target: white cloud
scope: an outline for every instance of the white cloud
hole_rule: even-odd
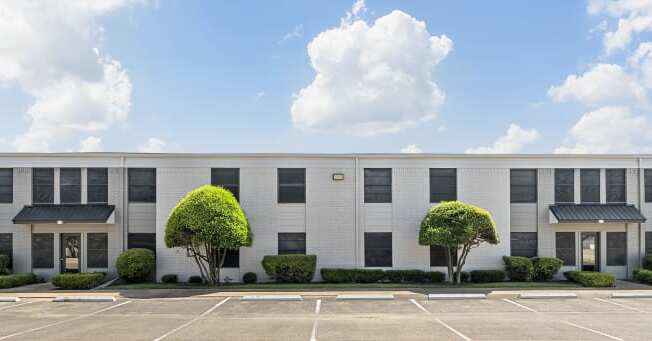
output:
[[[297,25],[292,29],[292,31],[286,34],[281,38],[280,42],[282,42],[295,38],[301,37],[302,33],[303,25],[301,24]]]
[[[0,36],[3,42],[0,51],[0,85],[17,86],[34,100],[25,115],[29,126],[27,131],[16,137],[13,143],[18,151],[49,151],[52,143],[69,139],[80,133],[107,129],[114,124],[126,120],[130,108],[131,84],[127,73],[117,61],[100,54],[98,49],[102,40],[103,28],[97,23],[97,19],[112,12],[145,0],[107,0],[89,1],[62,0],[58,1],[0,1]]]
[[[101,143],[101,139],[97,137],[92,136],[80,141],[80,145],[79,150],[81,152],[98,152],[102,151]]]
[[[534,129],[527,130],[522,128],[515,124],[510,124],[510,125],[505,135],[501,136],[495,141],[491,147],[480,147],[467,149],[464,153],[471,154],[507,154],[518,153],[527,145],[536,142],[540,137],[540,133]]]
[[[364,0],[356,0],[353,4],[350,11],[347,11],[345,16],[341,21],[342,24],[350,24],[353,20],[358,19],[359,19],[361,15],[365,13],[367,10],[367,8]]]
[[[641,105],[646,103],[646,91],[638,82],[635,78],[626,73],[621,66],[614,64],[597,64],[588,71],[581,75],[569,75],[561,85],[549,87],[548,94],[555,102],[576,101],[589,106],[610,105],[624,103],[633,103]]]
[[[400,150],[401,153],[422,153],[422,150],[414,144],[410,144]]]
[[[652,1],[648,0],[589,0],[588,12],[593,15],[598,15],[603,14],[608,16],[617,20],[617,26],[615,30],[605,32],[603,42],[605,50],[608,54],[626,48],[632,40],[634,34],[652,30]]]
[[[166,141],[163,140],[159,138],[153,137],[149,137],[146,142],[138,148],[138,151],[144,153],[161,153],[163,152],[166,145],[167,145]]]
[[[363,136],[394,132],[435,118],[444,99],[444,95],[432,78],[432,72],[435,66],[448,55],[454,45],[447,36],[433,36],[427,31],[426,24],[401,11],[395,11],[378,19],[370,26],[364,21],[343,22],[340,26],[320,33],[307,47],[312,66],[317,73],[312,83],[298,92],[295,97],[291,109],[293,123],[296,127],[311,131],[328,131]]]
[[[584,114],[570,131],[567,143],[556,149],[554,153],[624,153],[649,152],[651,149],[645,145],[652,139],[652,127],[646,117],[639,115],[634,115],[629,108],[616,106],[604,107]]]

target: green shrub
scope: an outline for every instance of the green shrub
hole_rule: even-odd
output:
[[[4,254],[0,254],[0,275],[8,275],[9,273],[10,258],[9,256]]]
[[[350,269],[328,268],[322,268],[321,271],[322,281],[330,283],[375,283],[383,280],[386,276],[384,271],[379,269]]]
[[[193,284],[202,284],[203,282],[203,278],[202,280],[201,276],[193,275],[195,276],[190,276],[188,279],[188,283]]]
[[[532,277],[534,281],[551,281],[556,273],[562,268],[563,262],[561,259],[549,257],[535,257],[531,259],[533,267]]]
[[[314,255],[299,255],[295,254],[291,255],[264,256],[262,263],[263,268],[267,274],[278,282],[285,283],[308,283],[312,281],[316,267],[316,261],[317,257]]]
[[[161,282],[164,283],[170,284],[177,283],[178,281],[178,276],[175,274],[166,274],[161,277]]]
[[[585,287],[613,287],[615,284],[615,278],[613,274],[607,273],[584,271],[568,271],[563,274],[568,279],[578,283]]]
[[[431,281],[430,274],[424,271],[420,270],[386,270],[385,273],[385,279],[393,283],[423,283]]]
[[[471,282],[476,283],[483,283],[500,282],[504,281],[506,275],[505,271],[501,270],[474,270],[470,272],[470,278]]]
[[[0,276],[0,289],[15,287],[35,283],[37,280],[36,275],[29,273],[20,273],[18,274],[6,275]]]
[[[505,264],[505,268],[507,275],[511,281],[532,281],[533,266],[532,262],[529,258],[517,256],[504,256],[503,260]]]
[[[125,251],[117,258],[116,265],[117,271],[120,276],[130,282],[142,282],[148,279],[155,268],[155,259],[154,254],[151,250],[142,248],[134,248]]]
[[[646,255],[643,259],[642,264],[642,268],[646,270],[652,270],[652,255]]]
[[[642,282],[648,284],[652,284],[652,270],[642,269],[638,269],[640,270],[635,271],[634,277],[637,281]]]
[[[439,283],[444,282],[446,275],[445,273],[438,271],[429,271],[425,273],[428,279],[428,282],[433,283]]]
[[[104,277],[104,273],[92,272],[90,273],[82,273],[58,274],[52,278],[52,284],[57,287],[61,289],[70,290],[86,290],[94,288],[101,284]]]
[[[243,275],[243,282],[247,284],[252,284],[257,282],[257,277],[256,273],[252,272],[248,272]]]

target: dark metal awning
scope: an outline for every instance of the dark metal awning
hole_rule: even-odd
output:
[[[59,205],[51,204],[43,205],[25,206],[13,219],[14,224],[110,224],[114,223],[114,218],[113,214],[115,207],[114,205],[91,204],[84,205],[80,204],[63,204]]]
[[[549,207],[550,213],[550,219],[551,223],[619,223],[643,223],[647,220],[634,205],[618,204],[556,204]]]

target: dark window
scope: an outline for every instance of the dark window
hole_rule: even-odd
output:
[[[364,234],[365,263],[365,267],[392,267],[392,233],[386,232],[377,232],[369,233],[370,232]]]
[[[305,173],[305,168],[278,168],[278,203],[305,203]]]
[[[652,232],[645,232],[645,251],[646,255],[652,255]]]
[[[364,168],[364,203],[392,203],[392,172],[391,168]]]
[[[108,233],[88,233],[87,238],[87,268],[108,268]]]
[[[230,249],[226,250],[226,255],[223,264],[222,268],[239,268],[239,250],[233,250]]]
[[[580,169],[580,183],[581,187],[580,198],[582,203],[600,203],[600,169]]]
[[[11,233],[0,233],[0,255],[7,255],[9,258],[9,262],[8,267],[12,269],[13,259],[13,234]]]
[[[108,168],[89,168],[87,171],[87,203],[99,203],[104,204],[108,203]]]
[[[0,203],[13,203],[13,169],[9,168],[7,169],[0,169]]]
[[[33,168],[33,204],[50,204],[54,203],[54,169],[50,168]]]
[[[151,250],[156,254],[156,233],[128,233],[128,249],[137,248],[143,248]]]
[[[625,169],[608,169],[605,171],[606,183],[606,203],[626,203],[626,174]]]
[[[510,197],[512,203],[536,203],[537,199],[537,171],[534,169],[512,169],[510,173]]]
[[[306,233],[278,233],[278,255],[291,254],[306,254]]]
[[[446,256],[446,252],[447,248],[443,246],[435,245],[430,245],[430,266],[432,267],[436,266],[447,267],[448,263]],[[457,260],[457,252],[454,250],[450,250],[450,256],[451,254],[453,264],[456,264]]]
[[[152,203],[156,203],[156,169],[152,168],[130,168],[128,171],[128,183],[129,187],[128,192],[129,198],[129,202]]]
[[[556,232],[556,258],[561,259],[564,266],[576,266],[575,257],[575,232]]]
[[[211,171],[211,184],[215,186],[219,186],[224,188],[230,191],[235,197],[239,202],[239,168],[213,168]]]
[[[626,249],[626,232],[606,232],[607,246],[607,266],[624,266],[627,264]]]
[[[77,168],[62,168],[59,175],[60,181],[60,201],[62,204],[69,203],[81,203],[81,169]]]
[[[430,202],[452,201],[457,199],[457,186],[456,169],[452,169],[430,168]]]
[[[537,232],[510,232],[511,246],[511,256],[536,257],[537,255]]]
[[[652,202],[652,169],[645,169],[644,172],[644,180],[645,198],[645,202]]]
[[[574,169],[555,169],[555,203],[574,203]]]
[[[32,233],[32,268],[54,268],[54,235],[51,233]]]

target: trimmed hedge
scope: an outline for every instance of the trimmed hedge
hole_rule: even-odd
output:
[[[354,269],[332,268],[322,268],[320,272],[323,281],[329,283],[375,283],[383,281],[388,281],[394,283],[439,283],[444,281],[445,277],[444,273],[436,271],[408,270],[390,270],[384,271],[380,269]]]
[[[37,279],[36,275],[32,273],[21,273],[17,274],[7,275],[0,276],[0,289],[10,288],[24,285],[36,283]]]
[[[8,275],[9,273],[9,266],[10,258],[9,256],[4,254],[0,254],[0,275]]]
[[[193,275],[195,276],[190,276],[188,280],[188,283],[193,284],[202,284],[203,282],[203,278],[202,280],[201,276]]]
[[[556,273],[562,268],[563,262],[561,259],[549,257],[535,257],[531,259],[533,267],[532,279],[535,281],[551,281]]]
[[[243,282],[247,284],[252,284],[257,282],[257,277],[256,273],[252,272],[248,272],[243,275]]]
[[[384,279],[392,283],[422,283],[433,282],[433,275],[436,283],[438,275],[434,275],[430,272],[419,270],[386,270],[385,273],[385,277]],[[434,272],[438,274],[440,272]]]
[[[173,283],[177,283],[178,281],[178,275],[174,274],[166,274],[161,277],[161,282],[164,283],[172,284]]]
[[[511,281],[520,281],[520,282],[532,280],[532,275],[534,270],[532,261],[529,258],[517,256],[504,256],[503,260],[505,264],[505,268],[507,275]]]
[[[634,277],[637,281],[642,282],[648,284],[652,284],[652,270],[642,269],[638,269],[640,270],[635,271]]]
[[[52,278],[52,284],[57,287],[61,289],[70,290],[86,290],[94,288],[101,284],[104,277],[104,273],[94,272],[89,273],[61,274],[57,275]]]
[[[500,282],[504,281],[506,275],[505,271],[501,270],[474,270],[470,272],[470,276],[471,282],[476,283],[483,283]]]
[[[262,263],[265,272],[277,282],[284,283],[308,283],[312,281],[315,272],[317,256],[313,255],[300,255],[295,254],[291,255],[264,256]]]
[[[652,270],[652,255],[647,255],[643,258],[642,265],[642,269],[648,270]]]
[[[568,271],[563,273],[565,277],[570,280],[578,283],[585,287],[611,287],[615,286],[615,278],[613,274],[608,273],[585,271]]]
[[[116,265],[117,271],[120,276],[130,282],[142,282],[148,280],[155,267],[155,259],[154,254],[151,250],[142,248],[133,248],[125,251],[117,258]]]

